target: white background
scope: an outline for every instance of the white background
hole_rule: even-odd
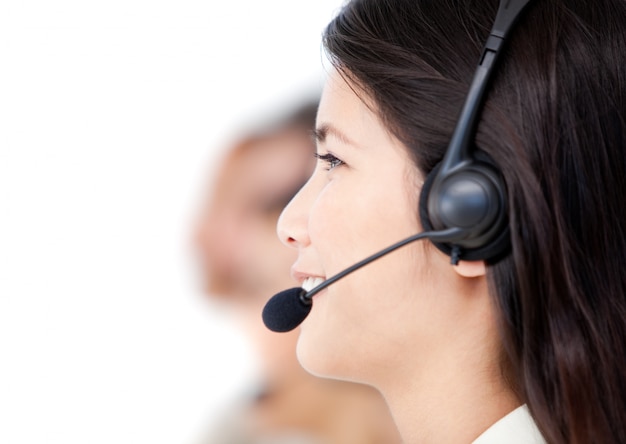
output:
[[[283,106],[320,87],[324,73],[320,40],[321,31],[340,6],[341,0],[294,1],[216,0],[5,0],[0,3],[0,443],[26,443],[184,443],[192,443],[249,376],[254,363],[241,337],[224,316],[202,298],[189,246],[189,229],[206,181],[226,140],[260,111]]]

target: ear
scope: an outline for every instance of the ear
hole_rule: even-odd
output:
[[[473,278],[478,277],[485,276],[486,272],[486,266],[484,261],[465,261],[461,260],[456,266],[453,266],[453,269],[461,276],[467,278]]]

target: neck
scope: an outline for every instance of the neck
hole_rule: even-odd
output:
[[[431,361],[437,364],[424,367],[424,362],[414,362],[399,370],[395,380],[389,378],[387,384],[379,386],[389,405],[405,444],[448,443],[470,443],[489,427],[521,404],[517,397],[504,381],[497,359],[487,363],[479,347],[475,345],[482,343],[473,341],[469,344],[463,341],[466,346],[458,349],[456,353],[449,350],[437,353]],[[420,368],[419,363],[422,369],[419,374],[413,369]]]

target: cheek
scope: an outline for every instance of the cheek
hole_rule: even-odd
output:
[[[376,252],[420,231],[417,214],[417,198],[406,189],[406,184],[399,179],[392,183],[373,179],[359,183],[355,181],[331,181],[320,193],[310,209],[308,223],[308,232],[311,244],[319,253],[320,259],[328,277]],[[400,250],[389,255],[397,255]]]
[[[400,351],[389,345],[404,341],[414,319],[412,315],[411,299],[419,284],[423,246],[412,244],[395,251],[361,268],[332,285],[314,301],[314,308],[303,325],[298,350],[298,354],[303,366],[314,374],[352,379],[364,382],[371,378],[363,373],[365,368],[375,369],[377,364],[387,365]],[[327,278],[372,254],[418,231],[416,208],[408,195],[383,193],[376,189],[361,188],[360,198],[353,192],[343,195],[343,189],[338,186],[333,190],[330,183],[326,195],[322,194],[310,211],[309,228],[311,241],[318,253]]]
[[[408,260],[410,255],[405,253],[391,256],[372,263],[330,286],[327,291],[314,300],[314,306],[309,316],[302,325],[298,351],[299,360],[305,369],[316,375],[375,385],[380,376],[391,366],[401,366],[408,349],[412,347],[410,338],[415,337],[414,331],[420,322],[418,301],[419,283],[416,263]]]

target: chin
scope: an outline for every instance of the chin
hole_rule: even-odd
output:
[[[348,367],[354,366],[354,357],[351,353],[344,351],[343,345],[336,339],[329,340],[328,335],[321,334],[317,327],[314,329],[312,325],[304,325],[301,330],[296,349],[297,358],[301,366],[309,373],[317,377],[356,382]]]
[[[332,372],[330,371],[334,366],[331,362],[331,356],[335,353],[328,353],[328,345],[324,343],[323,338],[317,325],[312,325],[311,319],[306,319],[301,327],[296,347],[296,352],[297,358],[301,366],[308,372],[319,377],[332,377]]]

